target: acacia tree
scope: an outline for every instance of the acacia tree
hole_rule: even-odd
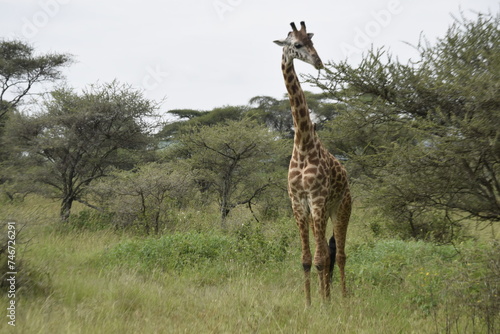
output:
[[[157,108],[156,104],[144,98],[141,93],[132,89],[128,86],[114,82],[106,85],[92,86],[81,94],[65,89],[58,90],[52,93],[52,99],[44,104],[45,113],[30,116],[17,113],[8,122],[6,139],[13,148],[11,163],[16,166],[11,170],[22,171],[16,175],[17,179],[22,178],[32,183],[45,185],[52,189],[52,196],[61,199],[60,217],[67,222],[74,200],[84,202],[83,195],[91,182],[107,175],[114,167],[131,168],[136,156],[131,152],[143,152],[147,149],[149,141],[147,134],[150,127],[144,117],[152,116]]]
[[[37,83],[50,82],[61,78],[61,73],[60,68],[71,63],[71,56],[67,54],[61,54],[51,53],[43,55],[36,55],[33,47],[21,41],[10,41],[2,40],[0,43],[0,121],[11,110],[13,110]]]
[[[191,198],[195,189],[189,169],[180,167],[178,162],[174,163],[158,163],[154,162],[138,166],[132,170],[122,170],[113,172],[111,177],[99,180],[92,185],[90,190],[92,198],[96,200],[105,212],[111,213],[113,223],[120,227],[133,226],[140,227],[147,234],[153,233],[158,234],[164,229],[168,228],[173,209],[180,207]]]
[[[292,139],[294,134],[293,123],[288,94],[283,99],[279,100],[268,96],[256,96],[250,99],[249,103],[250,109],[248,112],[249,115],[266,123],[270,129],[279,133],[282,138],[287,138]],[[329,102],[329,95],[324,93],[316,94],[306,91],[305,94],[306,101],[316,125],[318,129],[322,127],[322,124],[332,119],[336,116],[339,104]]]
[[[19,40],[0,40],[0,138],[4,135],[5,123],[8,117],[18,106],[22,101],[33,89],[35,85],[47,82],[52,82],[61,78],[61,68],[72,63],[72,57],[67,54],[63,54],[49,53],[41,55],[36,55],[33,47]],[[8,178],[4,171],[6,167],[3,163],[7,158],[9,147],[5,145],[0,145],[0,162],[2,166],[0,173],[0,184],[6,183]]]
[[[278,132],[284,138],[293,138],[293,121],[288,96],[284,99],[280,100],[267,96],[256,96],[250,99],[249,104],[252,108],[249,112],[252,116],[260,119],[267,124],[268,127],[273,130]]]
[[[349,156],[349,165],[353,167],[351,174],[366,185],[373,203],[398,220],[404,219],[409,223],[412,237],[427,231],[422,226],[438,213],[442,220],[449,222],[447,229],[463,217],[500,222],[500,15],[480,14],[473,20],[463,18],[453,23],[445,36],[434,44],[424,41],[417,46],[420,56],[417,61],[403,64],[382,50],[375,50],[366,55],[358,67],[351,66],[346,61],[328,64],[326,72],[319,80],[309,78],[338,101],[346,109],[330,124],[329,139]]]
[[[251,205],[257,201],[269,187],[281,182],[274,177],[278,174],[284,179],[284,174],[280,174],[280,163],[283,158],[283,145],[267,128],[246,118],[238,121],[229,121],[224,124],[220,123],[212,126],[196,126],[186,130],[179,139],[181,146],[180,150],[184,151],[188,162],[195,174],[195,179],[199,186],[201,191],[215,194],[219,207],[223,225],[228,214],[235,206],[245,204],[251,209]]]
[[[185,129],[193,126],[212,125],[225,122],[228,120],[239,120],[243,118],[247,109],[245,106],[225,106],[212,109],[211,111],[203,111],[188,109],[177,109],[168,111],[168,113],[178,119],[178,121],[174,121],[164,125],[164,126],[157,135],[157,137],[165,141],[171,141],[177,137]]]

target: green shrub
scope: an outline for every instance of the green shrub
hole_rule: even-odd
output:
[[[492,333],[498,333],[500,316],[500,245],[495,241],[492,246],[472,243],[462,250],[460,260],[456,265],[456,270],[449,273],[443,286],[442,293],[445,305],[444,311],[447,321],[447,329],[461,322],[467,322],[471,328],[471,332]]]
[[[439,246],[421,241],[385,240],[381,240],[373,243],[355,245],[349,250],[348,269],[352,275],[352,279],[358,284],[365,283],[376,285],[390,286],[396,283],[401,283],[405,281],[409,272],[417,268],[421,268],[445,259],[452,259],[456,254],[456,250],[451,246]]]
[[[473,332],[496,333],[500,316],[500,247],[496,242],[493,246],[475,242],[463,243],[455,247],[448,245],[444,246],[421,241],[380,240],[369,244],[353,245],[350,250],[347,270],[353,286],[370,286],[378,287],[387,293],[401,293],[403,303],[425,316],[433,316],[434,319],[445,318],[447,323],[436,323],[436,327],[447,333],[452,332],[452,328],[468,328]]]
[[[277,231],[279,236],[266,237],[264,233],[262,225],[259,223],[245,223],[235,231],[236,239],[236,243],[235,244],[238,257],[240,261],[249,262],[256,264],[264,264],[270,262],[281,262],[286,259],[290,245],[291,240],[289,234]]]
[[[151,238],[125,241],[107,250],[101,255],[99,260],[103,265],[112,266],[121,266],[138,267],[146,271],[158,270],[167,271],[180,271],[191,268],[222,266],[231,263],[247,266],[256,266],[271,262],[284,262],[288,253],[288,241],[284,238],[276,243],[266,239],[262,233],[257,231],[251,231],[244,227],[234,235],[210,233],[181,232],[163,236],[159,238]]]
[[[177,233],[175,234],[162,236],[161,238],[151,238],[139,240],[132,240],[121,243],[108,250],[102,255],[102,259],[108,265],[127,265],[133,267],[138,267],[149,271],[157,269],[164,270],[181,270],[188,267],[198,267],[216,260],[223,260],[231,250],[231,240],[225,236],[194,233]]]

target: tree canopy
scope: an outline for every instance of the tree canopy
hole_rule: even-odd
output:
[[[215,194],[223,221],[235,206],[245,204],[250,207],[263,193],[266,188],[276,185],[280,181],[275,179],[276,173],[279,169],[279,164],[283,159],[282,142],[276,141],[266,127],[248,119],[244,119],[236,121],[232,120],[212,126],[204,125],[187,129],[180,138],[181,148],[186,153],[188,163],[195,172],[195,179],[201,191]]]
[[[156,105],[128,86],[114,83],[98,86],[92,86],[81,94],[65,89],[56,90],[52,94],[52,98],[45,103],[45,112],[30,116],[18,113],[9,119],[5,141],[11,148],[11,169],[18,178],[27,178],[32,182],[45,184],[51,188],[54,196],[61,199],[61,220],[68,220],[73,201],[78,200],[82,201],[86,188],[91,182],[107,175],[113,167],[131,168],[136,161],[135,156],[129,152],[144,152],[148,150],[149,140],[147,134],[148,124],[144,117],[153,115]]]
[[[60,68],[69,65],[72,61],[72,57],[67,54],[48,53],[43,55],[36,55],[33,47],[26,43],[18,40],[9,41],[5,40],[0,40],[0,120],[6,115],[8,111],[16,107],[20,102],[29,92],[36,83],[49,82],[62,78]]]
[[[455,222],[466,217],[500,222],[500,16],[479,14],[476,20],[463,18],[452,25],[444,36],[433,45],[423,39],[416,47],[420,55],[418,60],[405,63],[400,62],[383,49],[373,50],[363,58],[358,67],[351,66],[345,61],[329,63],[325,74],[320,78],[309,79],[331,95],[345,109],[329,126],[327,137],[349,157],[354,177],[366,186],[374,203],[398,220],[403,219],[410,223],[413,237],[421,231],[428,232],[424,226],[438,214],[441,220]]]

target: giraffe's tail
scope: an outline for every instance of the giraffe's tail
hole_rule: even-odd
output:
[[[329,241],[329,247],[330,261],[329,274],[330,282],[332,282],[333,278],[333,272],[335,263],[336,255],[336,244],[334,236],[332,236]]]

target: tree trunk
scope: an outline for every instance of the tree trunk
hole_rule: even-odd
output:
[[[231,184],[230,173],[228,173],[228,174],[224,179],[222,187],[222,190],[220,194],[221,200],[220,204],[221,220],[221,224],[223,229],[227,228],[226,227],[226,219],[230,211],[230,188]]]
[[[69,218],[71,212],[72,204],[74,200],[73,196],[69,195],[66,195],[63,199],[61,203],[60,217],[62,222],[64,223],[68,222]]]
[[[228,199],[224,197],[223,198],[220,206],[221,218],[221,224],[223,229],[227,228],[226,227],[226,219],[230,211],[229,207],[228,206]]]

